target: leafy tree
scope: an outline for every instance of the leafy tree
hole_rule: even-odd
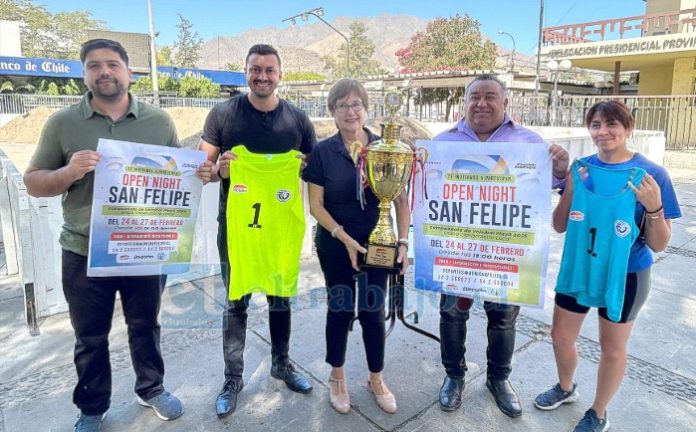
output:
[[[203,41],[197,32],[192,31],[193,24],[179,13],[179,23],[177,23],[178,33],[177,40],[174,45],[175,50],[174,59],[174,64],[179,67],[195,68],[196,63],[199,61],[201,56],[200,51]]]
[[[427,26],[425,32],[418,32],[412,37],[407,47],[400,49],[396,52],[403,73],[445,70],[469,70],[473,69],[486,70],[493,69],[495,64],[496,48],[494,43],[484,39],[480,31],[480,23],[466,14],[462,16],[457,14],[449,18],[438,18],[430,22]],[[426,98],[432,98],[432,102],[447,101],[446,112],[446,118],[448,122],[451,109],[463,95],[463,87],[454,89],[445,89],[422,96]]]
[[[28,81],[15,81],[6,78],[4,81],[0,81],[0,93],[23,93],[28,94],[36,92],[36,87]]]
[[[208,78],[205,77],[201,78],[197,78],[189,76],[179,79],[179,96],[186,97],[213,98],[219,97],[220,93],[220,86],[214,83]]]
[[[172,65],[172,51],[171,47],[167,46],[162,46],[156,53],[156,62],[158,66],[168,66]]]
[[[0,20],[18,21],[24,23],[21,29],[21,46],[23,55],[30,57],[43,57],[65,59],[73,59],[78,57],[81,43],[87,39],[87,29],[106,29],[103,21],[93,19],[91,13],[82,11],[64,12],[52,14],[42,5],[35,5],[33,0],[0,0]]]
[[[319,73],[306,71],[289,71],[283,73],[283,81],[287,82],[290,81],[322,81],[326,80],[326,76]]]
[[[234,61],[232,62],[227,62],[224,68],[224,70],[229,71],[242,71],[245,69],[242,62],[240,61]]]
[[[158,89],[162,92],[175,92],[178,96],[187,97],[210,98],[217,98],[220,94],[220,85],[213,83],[208,77],[198,78],[190,76],[186,76],[177,80],[168,75],[158,74]],[[133,93],[143,95],[148,95],[152,94],[152,84],[151,77],[148,75],[139,78],[131,85],[130,89]]]
[[[346,43],[342,44],[336,57],[328,56],[321,57],[333,78],[350,76],[354,78],[359,78],[371,75],[381,75],[386,72],[377,60],[371,59],[375,51],[375,43],[364,34],[367,32],[367,27],[362,23],[355,21],[349,25],[350,34],[349,38],[350,44],[350,71],[346,71]]]
[[[22,84],[13,86],[9,91],[19,93],[30,93],[54,96],[64,95],[71,96],[78,96],[84,94],[88,88],[80,81],[66,78],[54,78],[34,77]]]
[[[14,92],[15,88],[14,89],[14,84],[9,80],[4,80],[0,78],[0,93],[9,93]]]
[[[404,73],[440,70],[492,69],[495,65],[496,47],[494,43],[484,39],[480,31],[480,23],[467,15],[461,16],[457,14],[449,19],[437,18],[428,24],[425,32],[418,32],[412,37],[408,46],[397,51],[396,53]]]
[[[60,90],[58,86],[55,82],[49,82],[44,91],[39,91],[36,93],[43,94],[44,94],[52,96],[56,96],[60,95]]]
[[[132,83],[130,89],[133,93],[142,95],[145,94],[152,94],[152,78],[147,74],[146,76],[142,76]],[[158,73],[158,90],[164,92],[178,92],[179,86],[178,81],[167,75]]]
[[[219,85],[214,83],[208,78],[199,78],[187,76],[177,80],[167,75],[158,74],[158,89],[162,92],[174,92],[183,97],[198,97],[202,98],[219,97],[220,91]],[[151,77],[148,75],[139,78],[131,85],[130,90],[136,94],[144,94],[148,95],[152,94],[152,84]]]
[[[86,86],[81,82],[77,81],[73,79],[68,79],[60,88],[60,92],[65,95],[72,96],[77,96],[83,94],[86,90]]]

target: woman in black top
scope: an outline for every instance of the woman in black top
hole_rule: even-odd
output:
[[[339,130],[337,134],[316,144],[302,178],[309,183],[309,196],[311,213],[318,221],[316,244],[320,264],[326,280],[328,303],[326,328],[327,362],[333,367],[329,379],[331,404],[339,413],[349,413],[350,401],[345,381],[344,364],[350,323],[355,315],[355,302],[357,293],[358,313],[369,371],[368,389],[373,393],[380,408],[389,413],[397,412],[395,398],[382,380],[384,362],[385,330],[384,304],[388,274],[384,269],[366,269],[368,280],[364,292],[358,292],[353,276],[359,272],[358,255],[366,252],[364,245],[378,218],[378,200],[369,188],[365,189],[365,205],[363,210],[356,196],[356,169],[350,154],[350,144],[358,140],[365,145],[379,138],[363,127],[367,119],[368,96],[362,85],[355,80],[342,79],[331,88],[328,98],[328,105]],[[407,250],[408,242],[407,238],[410,222],[407,194],[403,192],[395,201],[399,244],[397,261],[404,272],[408,266]]]

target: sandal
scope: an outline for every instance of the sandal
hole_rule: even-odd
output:
[[[331,374],[329,378],[330,402],[332,407],[338,412],[342,414],[346,414],[350,412],[351,408],[350,401],[350,397],[347,390],[345,379],[335,379]]]
[[[397,410],[397,406],[394,395],[390,391],[382,380],[373,382],[368,379],[367,384],[369,391],[374,394],[377,405],[384,411],[390,414],[394,414]]]

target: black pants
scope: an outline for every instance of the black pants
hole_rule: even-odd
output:
[[[89,415],[99,415],[107,411],[110,405],[111,389],[111,369],[109,355],[109,336],[115,303],[116,291],[120,292],[123,311],[128,331],[128,338],[132,362],[136,377],[135,394],[146,400],[156,396],[163,392],[164,365],[160,349],[160,328],[157,318],[159,313],[161,292],[166,282],[166,276],[112,277],[86,277],[87,257],[63,250],[62,257],[62,283],[76,340],[74,358],[78,379],[73,395],[73,401],[82,412]]]
[[[350,324],[355,315],[356,291],[358,303],[358,317],[362,330],[362,337],[365,347],[368,368],[372,373],[382,372],[384,365],[385,341],[385,318],[384,311],[386,286],[388,274],[384,269],[368,269],[357,277],[366,278],[361,284],[365,289],[358,290],[353,276],[357,274],[351,266],[345,247],[341,246],[343,250],[318,251],[319,260],[326,281],[327,295],[326,346],[327,352],[325,361],[333,367],[340,367],[344,365]]]
[[[470,309],[473,303],[471,299],[441,294],[440,307],[441,358],[447,374],[454,378],[463,378],[467,369],[465,359],[465,345],[467,329],[466,324],[470,314]],[[488,341],[487,354],[487,377],[494,380],[503,380],[508,378],[512,370],[511,363],[515,342],[515,325],[519,310],[519,306],[488,302],[484,302],[484,308],[488,317],[487,334]]]
[[[229,295],[223,314],[223,323],[222,334],[225,369],[224,373],[226,379],[241,381],[244,367],[244,353],[248,315],[247,310],[252,295],[248,294],[237,300],[229,301]],[[289,363],[289,343],[291,331],[291,318],[290,299],[285,297],[267,296],[270,335],[272,348],[272,364],[282,367]],[[226,290],[229,290],[230,276],[230,266],[227,247],[226,225],[224,221],[219,223],[218,236],[218,246],[221,268],[221,274]]]

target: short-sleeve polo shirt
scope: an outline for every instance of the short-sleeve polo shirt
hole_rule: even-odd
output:
[[[31,165],[40,169],[55,170],[67,165],[73,154],[81,150],[96,150],[98,141],[101,138],[175,147],[180,147],[174,123],[166,112],[151,105],[138,101],[129,93],[130,103],[129,109],[123,117],[115,121],[95,111],[91,105],[92,94],[88,91],[80,102],[57,112],[48,119],[42,131],[36,151],[31,160]],[[59,244],[65,249],[84,256],[88,254],[88,244],[94,177],[93,171],[72,184],[64,194],[62,201],[64,222]]]

